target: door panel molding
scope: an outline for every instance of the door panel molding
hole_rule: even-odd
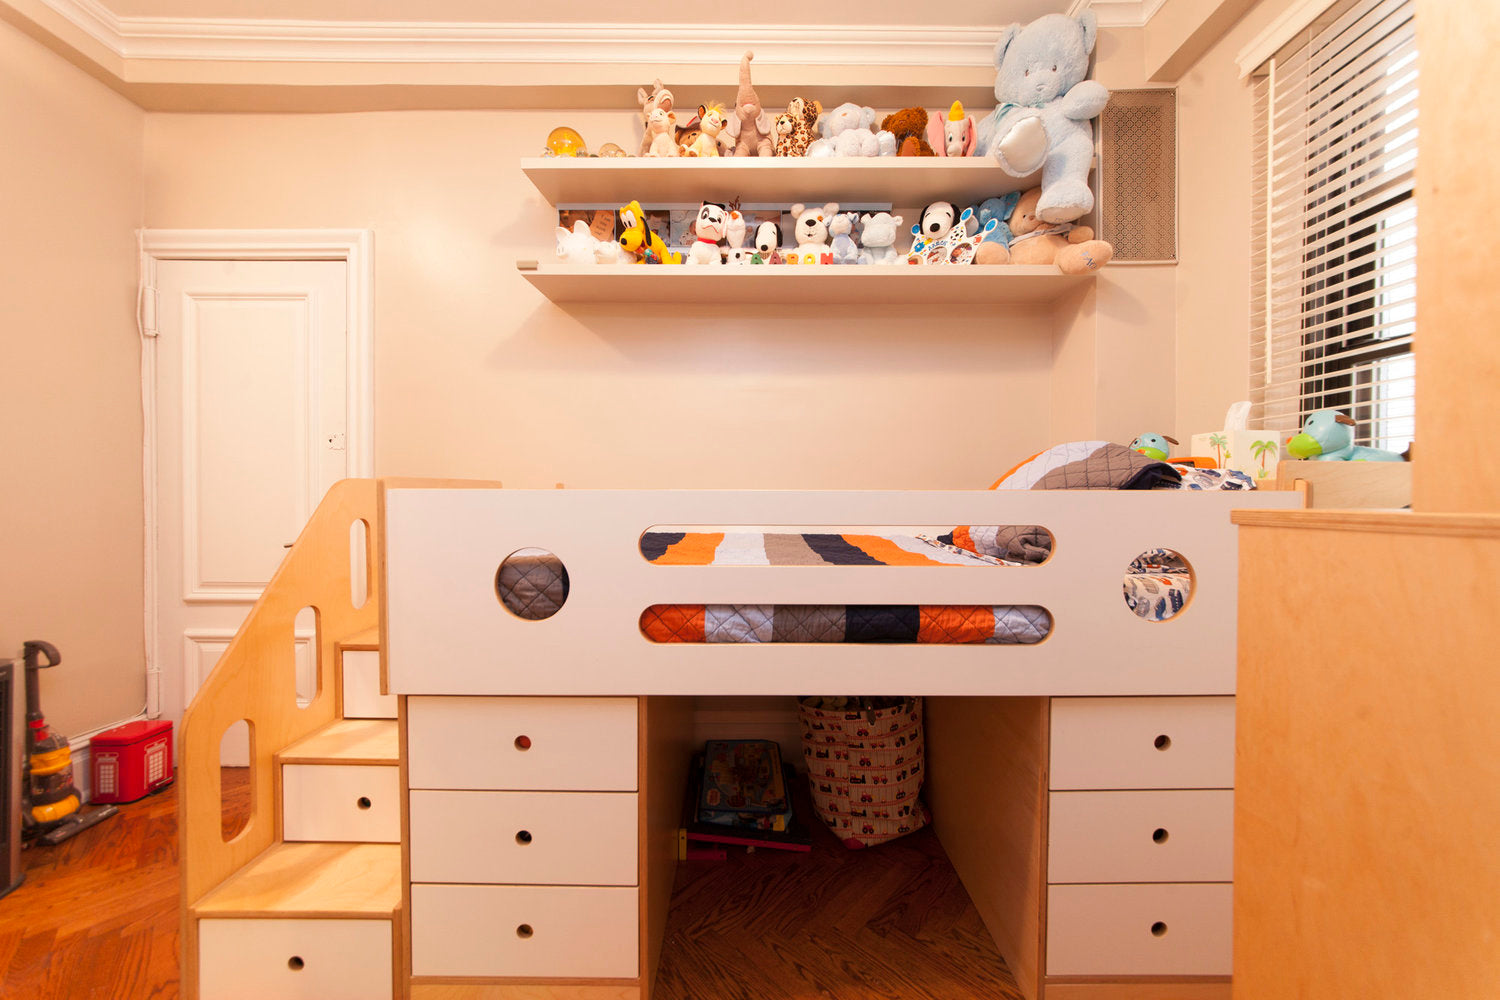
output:
[[[148,715],[155,716],[161,712],[163,679],[159,632],[158,599],[159,568],[158,561],[157,421],[156,388],[157,372],[156,283],[158,262],[169,260],[314,260],[341,261],[345,264],[346,352],[345,458],[349,476],[370,477],[374,475],[374,375],[373,230],[364,229],[308,229],[266,230],[222,229],[145,229],[138,232],[140,267],[137,322],[142,344],[141,365],[143,422],[142,476],[145,503],[144,628],[147,668]],[[208,602],[241,600],[240,594],[202,594],[199,599]]]

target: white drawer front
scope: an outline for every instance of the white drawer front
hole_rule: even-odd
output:
[[[639,964],[638,894],[635,888],[441,885],[415,884],[411,886],[412,974],[422,976],[482,976],[536,978],[636,978]]]
[[[460,789],[634,791],[638,786],[637,743],[637,703],[635,698],[459,697],[409,697],[408,702],[408,783],[411,788]]]
[[[1233,792],[1228,790],[1193,790],[1189,791],[1096,791],[1051,793],[1049,803],[1048,881],[1054,883],[1156,882],[1228,882],[1232,880]]]
[[[392,926],[390,920],[360,919],[204,919],[199,921],[199,1000],[357,1000],[393,997]]]
[[[1232,970],[1232,886],[1225,884],[1136,884],[1128,885],[1053,885],[1048,890],[1046,974],[1050,976],[1183,975],[1230,975]]]
[[[392,719],[397,718],[397,700],[395,696],[382,694],[380,690],[379,655],[378,651],[356,650],[346,650],[342,652],[343,692],[343,717],[349,719],[383,718]]]
[[[506,792],[414,790],[410,793],[411,879],[416,882],[554,884],[571,885],[635,885],[638,881],[638,797],[636,793],[606,792]]]
[[[395,766],[367,765],[286,764],[282,766],[284,839],[288,841],[346,841],[370,843],[395,843],[400,841],[399,769]]]
[[[1234,701],[1232,697],[1142,698],[1056,698],[1052,700],[1050,774],[1051,789],[1068,789],[1232,788],[1234,768]]]

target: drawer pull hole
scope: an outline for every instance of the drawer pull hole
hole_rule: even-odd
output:
[[[357,801],[357,807],[362,810],[369,810],[372,806],[372,802],[370,798],[362,796]]]
[[[301,971],[305,966],[304,959],[295,955],[290,957],[287,963],[289,969],[293,971]]]
[[[528,939],[532,937],[534,933],[532,926],[528,924],[522,924],[517,927],[516,932],[518,938],[524,939]]]
[[[1159,845],[1167,842],[1169,838],[1169,832],[1164,828],[1157,828],[1152,835],[1153,842]]]
[[[1172,742],[1170,736],[1163,734],[1157,736],[1154,742],[1155,748],[1160,751],[1164,751],[1170,748]]]
[[[527,845],[531,843],[533,838],[531,833],[526,830],[516,832],[515,839],[518,845]]]
[[[1150,929],[1153,936],[1158,937],[1164,937],[1168,929],[1166,922],[1158,921],[1151,925]]]
[[[515,738],[514,743],[515,748],[520,751],[525,751],[530,749],[532,745],[531,739],[525,735],[520,735]]]

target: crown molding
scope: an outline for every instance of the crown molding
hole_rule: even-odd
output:
[[[1167,0],[1076,0],[1069,12],[1069,16],[1076,16],[1085,9],[1092,9],[1096,15],[1098,26],[1102,28],[1143,28]]]
[[[756,65],[992,66],[994,35],[963,26],[887,26],[805,25],[789,27],[758,25],[397,22],[182,19],[118,16],[96,0],[41,0],[46,6],[123,59],[145,61],[302,62],[332,63],[617,64],[626,50],[634,63],[687,65],[736,63],[745,50],[754,50]]]

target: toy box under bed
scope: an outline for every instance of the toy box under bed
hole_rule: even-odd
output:
[[[1209,694],[1233,692],[1236,597],[1234,507],[1296,507],[1297,497],[1278,492],[1108,491],[861,492],[857,493],[535,491],[427,488],[391,481],[385,491],[388,671],[392,691],[405,694],[764,694],[854,690],[872,694]],[[1007,532],[1027,542],[1008,552],[972,543]]]

